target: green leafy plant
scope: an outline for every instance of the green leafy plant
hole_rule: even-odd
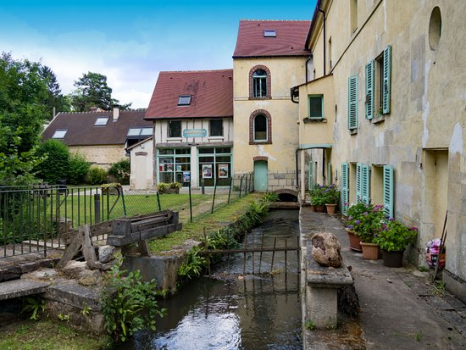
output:
[[[378,238],[377,236],[380,232],[382,228],[382,224],[384,221],[384,215],[383,206],[368,204],[361,202],[353,205],[348,208],[348,212],[347,228],[354,231],[356,236],[358,236],[361,241],[367,243],[377,243]]]
[[[188,252],[185,260],[178,269],[178,275],[181,279],[183,281],[189,280],[196,277],[199,277],[202,271],[207,265],[207,260],[203,257],[199,255],[200,247],[192,247]]]
[[[381,249],[387,251],[401,251],[405,249],[407,245],[415,243],[417,235],[417,227],[409,227],[399,221],[394,219],[391,219],[386,222],[382,222],[381,226],[377,235],[376,234],[375,242],[378,243]]]
[[[22,309],[22,313],[30,314],[29,318],[35,321],[39,319],[39,314],[40,312],[44,312],[46,308],[45,300],[43,298],[39,297],[28,297],[23,299],[23,303],[24,305]]]
[[[92,310],[92,308],[86,305],[84,306],[83,307],[83,308],[81,312],[83,316],[87,316],[86,317],[90,315],[90,313]]]
[[[67,314],[60,314],[62,313],[58,314],[58,316],[59,320],[69,322],[70,318],[71,317]]]
[[[95,166],[91,166],[89,170],[88,175],[88,180],[91,185],[99,185],[104,183],[107,182],[107,172],[103,169],[99,167]]]
[[[323,204],[336,204],[339,202],[340,192],[335,184],[330,184],[332,185],[324,186],[322,188],[322,195],[325,203]]]
[[[307,320],[305,324],[305,328],[309,330],[316,330],[316,324],[311,320]]]
[[[69,170],[70,152],[68,146],[59,140],[49,139],[38,146],[37,155],[46,158],[36,168],[39,177],[50,184],[56,184],[59,180],[67,177]]]
[[[70,156],[69,163],[67,179],[71,185],[77,185],[85,183],[85,178],[89,171],[90,167],[90,163],[86,161],[85,157],[81,154],[77,153],[72,153]]]
[[[104,326],[108,333],[110,333],[116,341],[125,341],[137,331],[145,328],[156,329],[156,325],[155,316],[164,316],[166,309],[159,309],[156,298],[157,294],[155,289],[156,285],[154,280],[147,282],[142,282],[140,271],[135,271],[127,274],[125,270],[119,270],[123,259],[120,257],[115,265],[111,268],[106,280],[106,285],[103,291],[102,298],[102,308],[105,320]]]
[[[131,170],[130,172],[130,163],[129,159],[123,159],[118,162],[114,163],[113,163],[108,172],[108,173],[116,178],[117,182],[118,182],[124,185],[128,185],[129,183]]]
[[[261,197],[260,201],[263,202],[275,202],[279,201],[279,196],[277,193],[273,192],[267,192]]]
[[[170,189],[178,189],[182,188],[183,184],[178,182],[164,183],[162,182],[157,185],[157,190],[162,193],[167,190]]]

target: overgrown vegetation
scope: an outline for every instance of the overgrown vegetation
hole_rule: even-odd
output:
[[[36,297],[27,297],[23,299],[23,304],[22,313],[27,315],[31,321],[32,320],[37,321],[39,318],[40,314],[44,312],[46,308],[45,300],[38,296]]]
[[[130,163],[129,159],[123,159],[113,164],[112,165],[108,172],[108,174],[114,177],[117,181],[119,183],[123,185],[128,185],[130,180]]]
[[[120,269],[123,258],[120,257],[107,275],[107,284],[103,292],[102,299],[102,309],[105,319],[104,326],[108,333],[117,341],[124,341],[133,336],[136,331],[148,328],[154,331],[156,328],[155,316],[164,316],[165,309],[160,309],[156,300],[157,293],[155,289],[156,285],[154,280],[147,282],[141,282],[141,275],[139,271],[127,272]]]
[[[68,168],[68,174],[67,179],[69,184],[74,185],[83,184],[88,173],[90,168],[90,163],[86,161],[85,157],[81,154],[77,153],[71,153]]]
[[[88,180],[89,184],[94,185],[99,185],[103,184],[107,182],[107,173],[104,169],[97,166],[91,166],[88,173]]]
[[[51,184],[57,184],[59,180],[66,179],[69,171],[70,154],[69,149],[63,142],[53,139],[49,139],[38,146],[37,155],[44,158],[43,162],[36,167],[38,177],[42,179],[42,180]]]

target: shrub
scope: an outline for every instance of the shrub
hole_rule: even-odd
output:
[[[365,243],[376,243],[377,234],[380,232],[384,218],[383,206],[368,204],[360,202],[349,207],[347,214],[348,214],[348,219],[347,224],[349,229],[354,230],[355,234]]]
[[[89,170],[88,175],[89,183],[92,185],[100,185],[106,182],[107,182],[107,172],[103,169],[99,167],[95,166],[91,166]]]
[[[38,172],[38,177],[51,184],[56,184],[61,179],[66,179],[69,171],[70,153],[68,147],[62,142],[58,140],[50,139],[40,145],[37,151],[37,155],[40,157],[45,157],[44,161],[37,165],[36,169]]]
[[[127,159],[123,159],[118,162],[114,163],[109,170],[108,173],[116,178],[118,183],[122,184],[123,185],[128,185],[130,180],[130,161]]]
[[[381,249],[387,251],[401,251],[405,249],[407,245],[415,243],[417,234],[417,227],[409,227],[405,225],[401,222],[393,219],[391,219],[386,222],[383,222],[376,238],[376,243],[378,243]]]
[[[107,283],[103,291],[102,300],[102,308],[105,320],[104,327],[117,341],[125,341],[137,331],[148,328],[155,332],[156,326],[155,316],[164,316],[166,309],[159,309],[156,299],[157,294],[155,281],[145,282],[141,282],[141,275],[139,270],[130,273],[126,275],[126,271],[120,269],[122,260],[121,257],[111,269],[107,277]]]
[[[68,180],[69,184],[76,185],[85,183],[85,178],[89,171],[90,167],[90,163],[86,161],[85,157],[78,153],[74,154],[71,154],[69,164],[69,168],[67,180]]]

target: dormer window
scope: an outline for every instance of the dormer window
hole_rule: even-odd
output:
[[[96,120],[94,125],[97,126],[106,126],[108,122],[109,117],[98,117]]]
[[[65,130],[56,130],[53,135],[52,138],[55,139],[64,139],[65,136],[67,132],[66,128]]]
[[[263,35],[265,37],[276,37],[276,30],[264,30]]]
[[[180,95],[179,98],[178,102],[178,106],[189,106],[191,103],[192,96],[190,95]]]

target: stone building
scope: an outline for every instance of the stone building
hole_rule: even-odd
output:
[[[293,93],[299,101],[299,130],[300,168],[311,171],[308,178],[301,171],[301,193],[304,194],[305,184],[337,182],[342,191],[342,210],[358,200],[384,205],[387,214],[419,229],[418,241],[409,258],[417,264],[424,264],[424,248],[429,240],[441,236],[445,219],[447,232],[445,277],[449,288],[466,300],[466,216],[465,153],[464,130],[466,126],[466,72],[464,60],[466,47],[463,41],[466,33],[466,2],[441,0],[410,1],[362,0],[338,1],[318,0],[306,44],[312,55],[312,78],[307,82],[293,87]]]

